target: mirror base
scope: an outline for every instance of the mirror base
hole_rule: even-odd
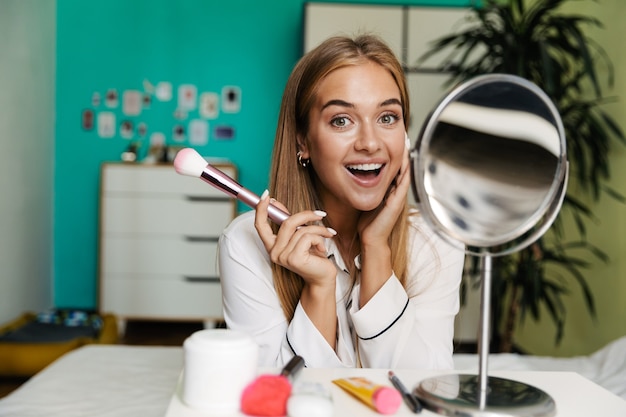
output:
[[[555,403],[551,396],[539,389],[521,382],[495,377],[488,377],[486,393],[481,393],[478,375],[458,374],[450,374],[422,380],[414,392],[426,408],[439,414],[450,416],[474,416],[487,417],[502,416],[547,417],[554,416],[556,412]]]

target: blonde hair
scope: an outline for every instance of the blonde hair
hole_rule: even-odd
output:
[[[403,69],[391,49],[378,37],[371,35],[362,35],[355,38],[343,37],[331,37],[300,59],[294,68],[288,80],[283,94],[275,139],[270,176],[270,194],[285,205],[291,213],[315,209],[323,209],[314,184],[314,172],[310,165],[305,169],[298,164],[298,137],[305,138],[309,127],[309,115],[315,99],[319,82],[334,70],[348,66],[357,65],[373,62],[387,69],[394,79],[400,91],[403,115],[407,127],[410,113],[408,90]],[[300,297],[304,282],[302,278],[286,268],[273,264],[274,284],[286,318],[291,320]],[[404,285],[407,266],[408,205],[406,203],[404,209],[395,225],[390,237],[393,270]],[[352,272],[352,279],[356,280],[356,273]],[[275,231],[279,227],[274,225]]]

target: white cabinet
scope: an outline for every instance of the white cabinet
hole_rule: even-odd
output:
[[[100,212],[99,311],[115,313],[120,319],[121,329],[126,319],[193,320],[211,322],[222,318],[222,303],[216,253],[219,234],[236,215],[236,201],[199,179],[178,175],[171,165],[149,165],[118,163],[106,163],[101,168]],[[236,168],[231,164],[212,164],[234,178],[238,177]]]

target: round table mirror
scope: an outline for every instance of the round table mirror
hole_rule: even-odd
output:
[[[545,93],[534,84],[515,75],[491,74],[474,78],[456,87],[440,102],[427,119],[411,153],[412,185],[414,196],[427,223],[444,239],[465,244],[468,255],[481,257],[481,313],[479,335],[479,375],[447,375],[422,381],[414,391],[428,409],[447,415],[498,415],[549,416],[555,413],[555,402],[544,392],[526,384],[488,377],[487,370],[491,276],[491,258],[512,253],[533,243],[550,227],[559,212],[566,190],[568,175],[565,135],[558,111]]]

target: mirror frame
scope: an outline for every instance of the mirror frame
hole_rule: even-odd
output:
[[[489,74],[476,77],[457,86],[446,95],[428,116],[410,153],[413,196],[430,227],[441,237],[450,243],[459,242],[466,244],[466,253],[478,256],[490,255],[499,256],[510,254],[530,245],[546,232],[557,217],[567,190],[569,166],[568,168],[565,132],[559,113],[552,101],[538,86],[523,78],[509,74]],[[446,108],[467,93],[494,83],[508,83],[527,90],[540,99],[553,119],[559,140],[559,149],[553,181],[540,205],[515,233],[511,234],[512,238],[490,244],[475,242],[468,243],[444,226],[430,204],[430,196],[425,186],[428,151],[435,131]]]

